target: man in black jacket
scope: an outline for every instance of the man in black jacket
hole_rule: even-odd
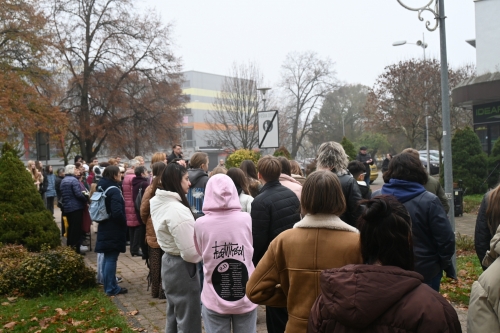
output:
[[[367,147],[363,146],[362,146],[357,156],[356,155],[356,160],[359,161],[365,165],[366,172],[364,180],[366,183],[369,188],[370,182],[370,165],[374,165],[374,161],[369,153],[367,153]]]
[[[254,251],[252,260],[255,266],[256,266],[267,250],[269,245],[274,238],[282,232],[293,227],[294,224],[300,220],[300,202],[294,192],[279,183],[279,179],[281,172],[281,163],[274,157],[270,156],[266,156],[259,160],[257,167],[259,171],[257,175],[263,186],[259,194],[252,203],[251,215],[252,219],[252,228]],[[288,318],[288,314],[285,308],[266,307],[266,319],[267,329],[269,333],[280,333],[284,332]]]
[[[362,208],[359,204],[359,201],[363,199],[356,180],[352,176],[347,169],[348,163],[348,158],[341,144],[332,141],[323,143],[318,150],[317,167],[318,170],[329,170],[335,173],[338,177],[341,184],[347,207],[345,212],[339,217],[345,222],[355,227],[358,219],[362,212]]]
[[[182,159],[183,157],[182,150],[182,146],[179,144],[175,144],[173,147],[172,153],[167,157],[167,163],[171,163],[174,159],[178,158]]]

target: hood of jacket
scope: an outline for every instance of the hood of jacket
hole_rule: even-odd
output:
[[[241,211],[241,206],[237,190],[231,178],[223,174],[218,174],[211,177],[208,181],[205,191],[205,199],[203,205],[203,211],[206,215],[212,212],[232,210]]]
[[[285,181],[289,181],[289,182],[297,184],[302,186],[302,184],[294,178],[285,174],[281,173],[279,179],[280,182]]]
[[[383,185],[381,190],[381,194],[389,195],[393,195],[397,198],[399,202],[404,203],[410,200],[426,191],[422,184],[414,182],[396,179],[390,179],[389,182]]]
[[[208,180],[208,175],[204,170],[200,169],[188,169],[189,180],[191,183],[191,187],[194,188],[203,188],[205,187]]]
[[[405,270],[398,267],[390,266],[364,265],[348,265],[341,268],[325,270],[320,274],[320,285],[326,307],[330,313],[334,313],[337,320],[345,326],[361,329],[367,327],[407,294],[422,284],[422,276],[415,272]]]
[[[500,255],[500,226],[496,229],[496,233],[492,238],[490,242],[490,248],[486,253],[485,257],[483,258],[482,265],[486,267],[489,267]]]
[[[132,179],[132,186],[134,186],[134,187],[138,184],[142,183],[143,182],[147,182],[148,180],[148,178],[142,177],[137,177],[136,175],[136,177]]]
[[[108,187],[113,186],[119,187],[117,188],[120,189],[120,187],[119,183],[109,179],[105,178],[101,178],[98,183],[97,185],[97,189],[99,189],[100,186],[104,192]],[[121,193],[121,190],[120,191]]]

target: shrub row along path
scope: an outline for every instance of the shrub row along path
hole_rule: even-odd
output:
[[[133,313],[138,312],[135,316],[131,317],[132,324],[138,328],[143,329],[143,332],[164,332],[166,321],[166,301],[152,298],[150,293],[147,289],[147,280],[148,270],[144,260],[139,257],[131,257],[128,245],[126,254],[121,253],[118,259],[117,275],[123,278],[122,286],[128,289],[128,294],[113,297],[113,300],[124,313]],[[456,224],[456,231],[463,235],[473,236],[474,234],[476,215],[472,214],[465,214],[461,217],[455,218]],[[267,332],[265,321],[265,307],[259,306],[258,311],[257,332],[262,333]],[[97,255],[92,250],[86,253],[85,260],[88,265],[96,269],[96,263]],[[466,322],[467,310],[455,307],[457,311],[462,327],[463,332],[466,332]],[[60,228],[60,211],[56,206],[54,214],[57,223]],[[94,248],[95,244],[96,235],[92,232],[92,242],[91,247]]]

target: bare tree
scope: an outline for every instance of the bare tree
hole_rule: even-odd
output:
[[[213,104],[214,110],[207,115],[205,119],[209,127],[210,131],[207,135],[207,138],[236,150],[240,148],[251,149],[258,146],[258,113],[260,105],[260,101],[257,89],[258,85],[262,82],[262,76],[259,70],[255,64],[251,63],[241,65],[233,64],[228,77],[226,77],[222,85],[221,91],[217,96]]]
[[[313,118],[327,93],[333,91],[336,86],[336,81],[335,72],[333,69],[333,62],[329,59],[320,59],[315,52],[305,52],[303,53],[293,52],[288,54],[282,66],[281,79],[280,86],[282,87],[287,98],[288,106],[293,110],[290,114],[290,119],[291,126],[289,130],[291,137],[291,155],[294,159],[304,139],[313,129]]]
[[[159,17],[150,10],[140,15],[134,7],[132,0],[48,0],[51,4],[50,9],[51,27],[55,35],[55,48],[59,57],[57,66],[62,67],[70,78],[70,87],[63,103],[70,120],[69,131],[77,141],[84,159],[88,160],[100,151],[108,139],[121,130],[117,118],[118,111],[123,108],[118,98],[125,90],[124,86],[130,83],[129,75],[137,74],[141,79],[149,80],[151,85],[179,81],[180,63],[170,50],[170,26],[164,26]]]
[[[384,73],[380,75],[369,95],[365,113],[367,123],[374,131],[381,131],[388,134],[404,133],[410,147],[417,148],[424,145],[425,137],[425,117],[430,115],[429,126],[429,135],[436,143],[441,152],[442,126],[442,116],[440,88],[440,63],[435,58],[427,61],[411,59],[387,66]],[[473,68],[469,65],[458,69],[449,68],[450,88],[450,99],[451,97],[451,89],[463,80],[473,74]],[[452,107],[450,111],[453,126],[453,130],[465,126],[471,121],[469,116],[462,109]]]

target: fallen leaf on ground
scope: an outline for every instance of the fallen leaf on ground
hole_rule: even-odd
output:
[[[4,306],[8,306],[12,303],[6,302],[2,302],[1,305]]]
[[[10,329],[14,327],[17,323],[18,322],[10,322],[6,324],[3,327],[3,328],[8,329]]]
[[[81,325],[84,321],[75,321],[75,319],[72,323],[73,326],[77,326]]]
[[[138,310],[134,310],[126,313],[128,314],[126,315],[129,315],[134,316],[138,314],[139,312]]]
[[[59,315],[63,316],[67,315],[67,312],[63,310],[60,308],[56,308],[55,310]]]
[[[66,330],[66,328],[57,328],[57,332],[65,332]]]
[[[90,302],[86,300],[84,300],[84,302],[83,300],[81,304],[87,304]]]
[[[85,332],[86,333],[95,333],[99,330],[95,329],[90,329]]]
[[[29,320],[33,322],[34,321],[38,321],[38,318],[36,317],[34,317]]]
[[[17,300],[17,297],[7,297],[7,299],[9,302],[13,302]]]

